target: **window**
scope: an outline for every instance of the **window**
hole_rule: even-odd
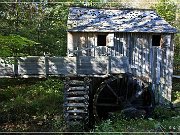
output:
[[[152,35],[152,46],[160,46],[161,36],[162,35]]]
[[[106,35],[98,35],[97,38],[97,46],[106,46]]]

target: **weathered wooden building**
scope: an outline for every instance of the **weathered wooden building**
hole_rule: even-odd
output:
[[[152,107],[156,104],[168,104],[171,100],[172,81],[173,69],[173,55],[174,51],[173,36],[178,31],[174,28],[158,15],[154,10],[132,9],[99,9],[76,7],[70,7],[67,25],[68,25],[67,36],[67,57],[52,57],[46,56],[39,57],[35,56],[27,57],[22,57],[16,58],[16,64],[5,64],[1,58],[0,61],[0,77],[10,76],[29,77],[52,76],[66,77],[64,86],[65,90],[64,97],[64,110],[66,123],[83,122],[86,126],[90,119],[93,117],[97,120],[105,116],[110,112],[133,106],[137,109],[145,109],[148,114],[148,108]]]
[[[142,79],[147,82],[152,82],[152,90],[156,93],[155,95],[158,103],[165,103],[165,101],[171,101],[172,80],[173,68],[173,50],[174,46],[173,41],[174,34],[178,31],[174,28],[163,19],[153,10],[131,9],[114,10],[112,9],[95,9],[86,8],[70,7],[70,12],[68,20],[68,56],[72,56],[76,55],[81,56],[97,57],[104,56],[111,56],[111,64],[118,64],[118,62],[113,62],[113,60],[118,61],[124,63],[120,65],[124,68],[120,70],[121,68],[117,66],[110,71],[112,73],[123,73],[123,71],[132,73],[133,75]],[[124,70],[126,66],[127,70]]]

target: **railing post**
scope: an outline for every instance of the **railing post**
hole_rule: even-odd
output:
[[[14,76],[17,77],[18,75],[18,61],[17,57],[14,57]]]
[[[49,63],[48,58],[50,57],[45,54],[44,56],[45,58],[45,76],[48,77],[49,75]]]
[[[107,75],[110,74],[111,66],[111,56],[107,56],[107,60],[108,58],[107,63]]]

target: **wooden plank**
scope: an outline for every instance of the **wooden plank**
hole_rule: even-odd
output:
[[[152,67],[152,82],[155,87],[154,91],[155,95],[155,103],[158,103],[159,101],[159,97],[158,84],[156,80],[157,80],[156,76],[157,78],[156,74],[157,76],[157,48],[156,47],[152,47],[153,51]]]
[[[113,51],[114,51],[112,55],[110,56],[126,56],[127,54],[128,40],[127,34],[123,33],[117,33],[113,36],[115,36],[114,39],[114,47]]]
[[[141,39],[139,34],[134,34],[135,40],[135,42],[134,42],[136,46],[135,49],[136,47],[135,55],[136,61],[135,59],[135,64],[137,68],[136,71],[136,75],[137,77],[141,77],[142,66],[141,68],[142,64],[141,66],[141,50],[142,52],[141,47],[141,42],[140,44]]]
[[[49,57],[48,60],[49,65],[49,69],[48,70],[50,75],[56,75],[61,74],[65,75],[70,74],[76,74],[76,57]]]
[[[80,74],[106,74],[107,72],[107,57],[103,56],[99,57],[84,57],[82,56],[78,58],[77,69],[77,73]]]
[[[137,36],[134,32],[133,34],[133,38],[134,38],[133,42],[134,46],[133,51],[133,55],[134,63],[133,64],[135,68],[136,68],[134,73],[136,77],[137,76],[140,77],[140,76],[139,72],[140,74],[139,69],[140,71],[139,62],[139,54],[140,50],[139,49],[139,45],[137,43]]]
[[[154,76],[153,78],[154,71],[153,67],[154,68],[153,66],[153,62],[154,52],[152,46],[152,44],[150,46],[150,55],[149,59],[150,69],[149,68],[150,74],[150,79],[152,83],[153,81]],[[150,38],[150,43],[152,43],[152,38],[151,40]]]
[[[131,67],[132,64],[132,56],[133,58],[132,53],[133,52],[132,49],[133,51],[132,45],[131,34],[128,34],[128,38],[129,50],[128,48],[129,52],[129,56],[128,54],[129,58],[129,63]]]
[[[79,47],[78,42],[78,33],[72,33],[73,39],[73,50],[78,50]],[[77,55],[78,55],[78,53],[74,54]]]
[[[172,59],[173,55],[171,47],[173,44],[172,45],[172,40],[171,35],[166,35],[166,43],[168,47],[167,48],[167,62],[168,60],[167,67],[168,72],[167,75],[167,81],[166,86],[167,84],[166,100],[171,101],[171,97],[172,83],[173,68],[172,61],[174,60]]]
[[[176,78],[180,79],[180,76],[176,75],[171,76],[174,78]]]
[[[161,95],[159,99],[160,103],[163,104],[165,102],[163,97],[164,95],[163,91],[165,90],[166,86],[165,82],[166,84],[166,77],[165,79],[166,73],[166,63],[167,65],[166,60],[166,51],[165,42],[164,41],[166,40],[164,35],[162,35],[162,39],[164,43],[162,45],[162,62],[161,69],[161,73],[160,86],[161,84],[160,95]]]
[[[160,82],[160,81],[161,75],[160,77],[161,73],[161,66],[162,56],[161,51],[162,51],[160,47],[155,48],[157,49],[157,61],[156,74],[156,84],[159,84]]]
[[[150,81],[150,60],[149,62],[150,54],[150,46],[149,37],[147,34],[146,37],[147,43],[145,45],[145,51],[146,49],[145,54],[145,75],[148,79],[149,83]]]
[[[123,33],[123,40],[124,38],[123,43],[123,56],[127,56],[127,47],[128,49],[127,41],[127,37],[126,33]]]
[[[45,57],[33,56],[34,57],[30,56],[32,57],[21,57],[17,58],[18,62],[18,75],[45,75]]]
[[[129,72],[129,64],[128,57],[124,56],[117,56],[115,57],[110,57],[111,61],[110,59],[111,63],[110,70],[110,73],[115,74],[125,73]]]
[[[80,33],[79,36],[79,46],[80,44],[79,49],[82,49],[81,55],[82,53],[82,56],[88,56],[88,50],[83,50],[85,48],[87,48],[87,41],[86,36],[87,38],[87,33]]]
[[[66,54],[70,57],[74,55],[75,54],[71,53],[74,49],[74,48],[73,44],[74,46],[73,42],[73,38],[72,33],[68,32],[67,35],[67,46],[68,44],[67,49],[68,54]]]
[[[106,37],[106,45],[109,47],[114,47],[114,33],[109,33]]]
[[[0,58],[0,77],[5,76],[13,76],[14,75],[14,71],[13,58],[5,59]]]

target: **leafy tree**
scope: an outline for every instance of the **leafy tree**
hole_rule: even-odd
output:
[[[22,37],[18,35],[14,35],[4,36],[0,35],[0,55],[1,57],[14,56],[20,56],[29,54],[24,50],[30,49],[33,45],[37,44],[37,43],[33,41],[26,38]]]
[[[40,43],[41,44],[36,44],[36,46],[32,46],[30,51],[27,47],[26,49],[26,53],[30,52],[29,53],[29,55],[43,55],[44,53],[45,52],[51,55],[65,55],[66,41],[66,25],[67,15],[68,13],[67,6],[54,4],[40,3],[3,3],[0,10],[1,15],[0,22],[1,20],[0,30],[0,34],[6,36],[7,36],[11,34],[19,35],[28,39],[33,40]],[[2,40],[2,42],[6,40]]]
[[[168,0],[161,0],[157,3],[159,4],[156,4],[154,8],[156,9],[157,13],[169,23],[173,25],[176,18],[176,14],[175,14],[177,9],[177,5],[173,2]]]

